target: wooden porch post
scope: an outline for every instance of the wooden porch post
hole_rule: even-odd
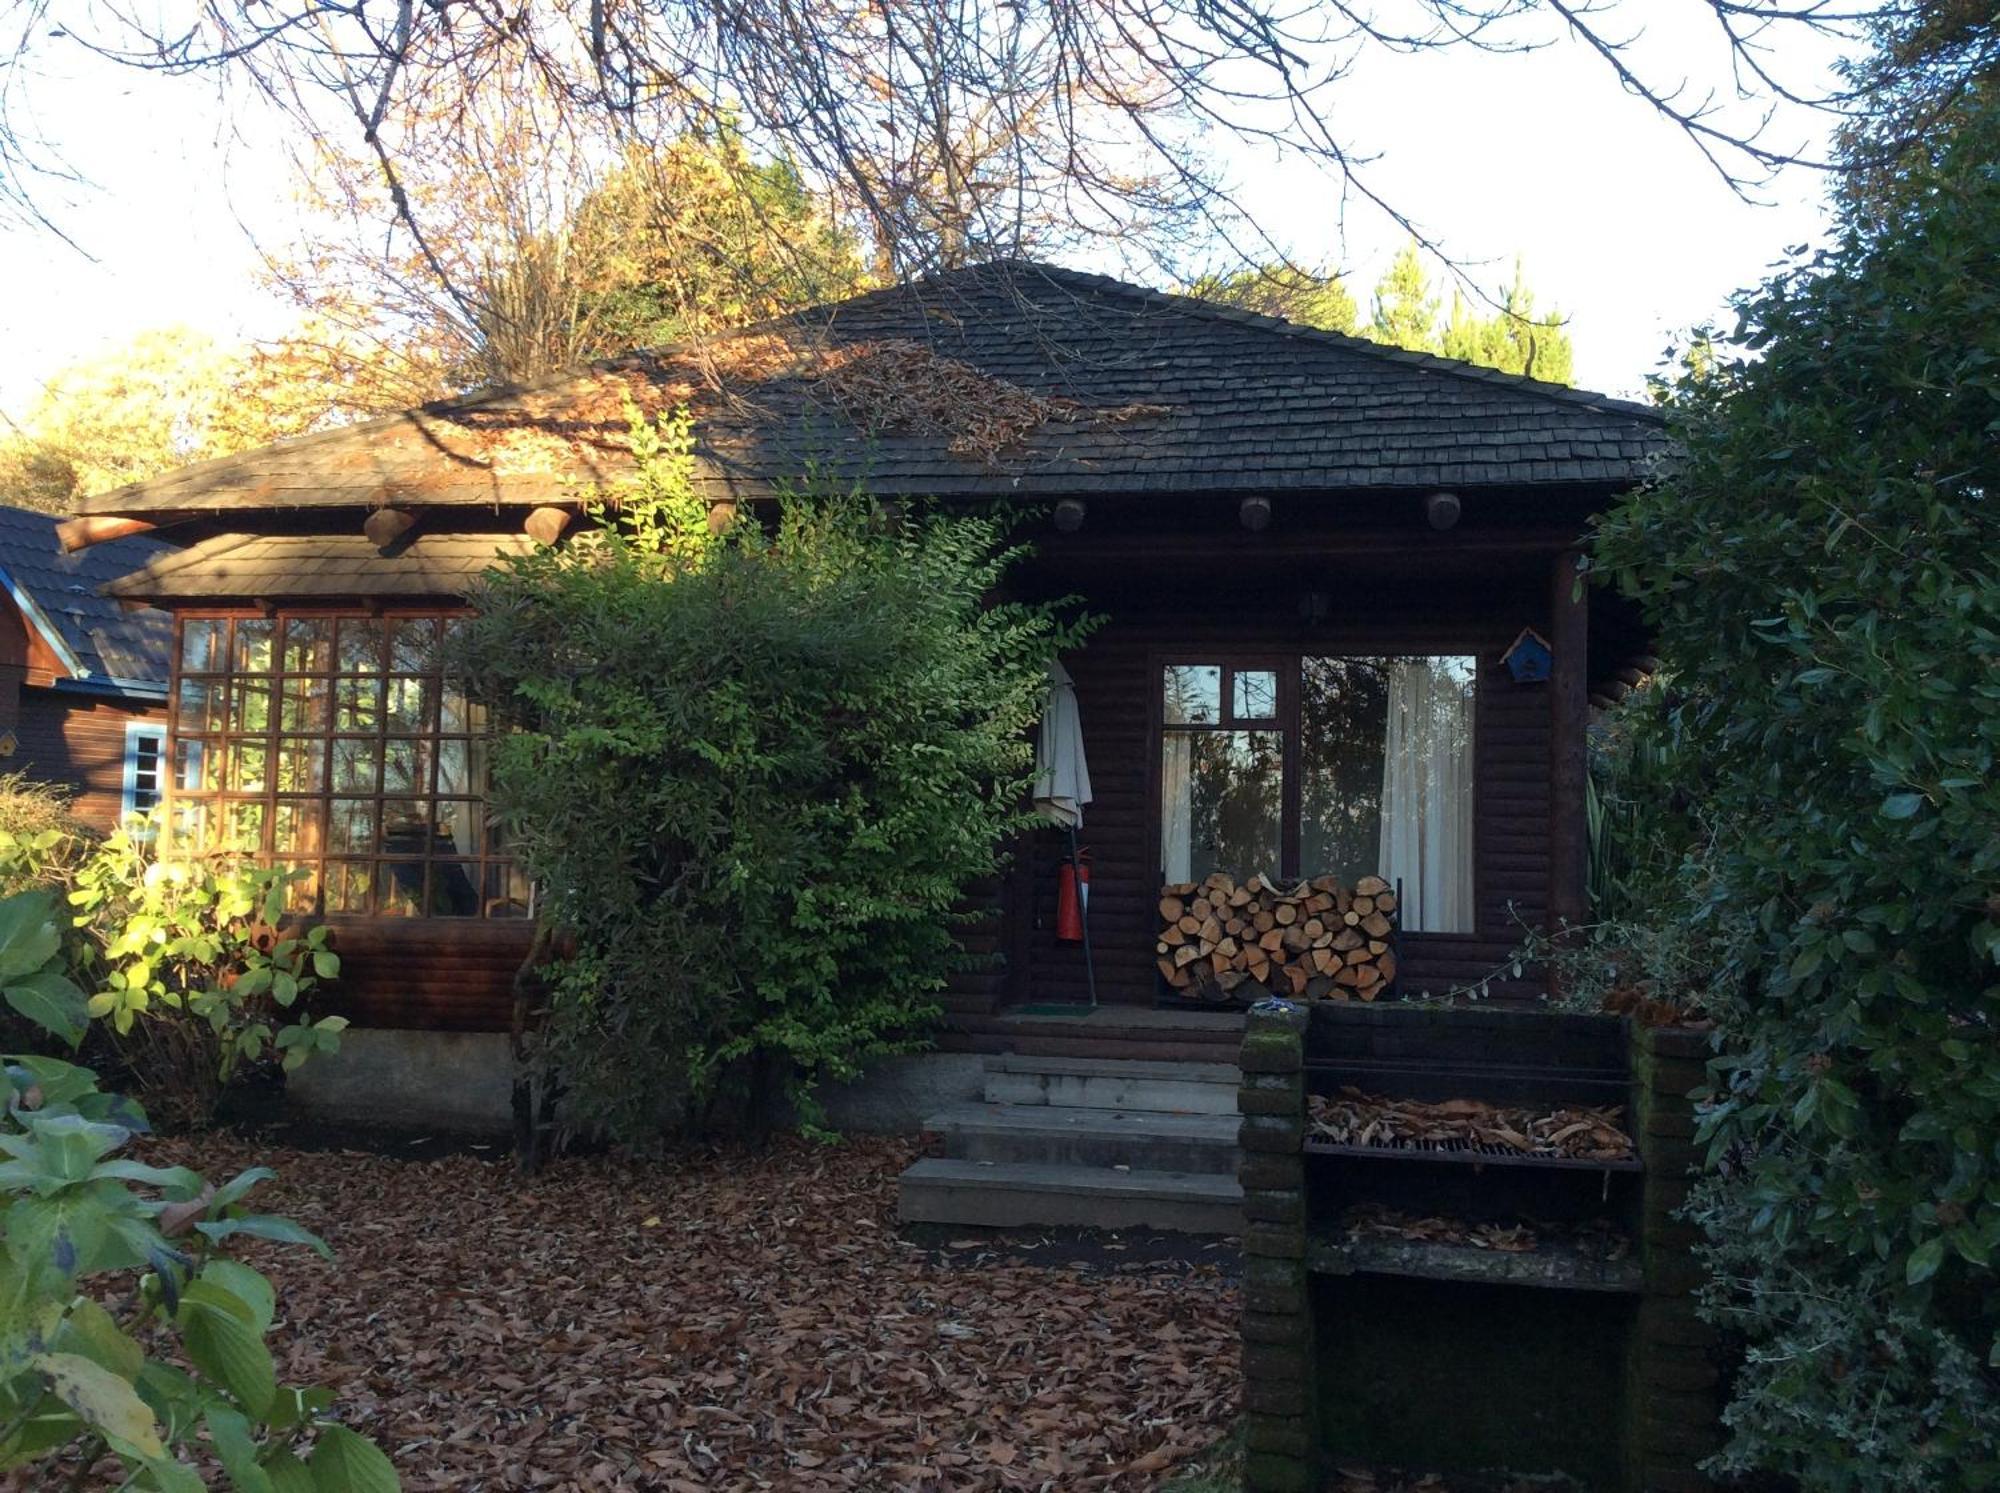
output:
[[[1551,567],[1550,642],[1553,660],[1550,688],[1550,844],[1548,916],[1550,927],[1583,922],[1587,914],[1587,854],[1586,785],[1587,768],[1589,604],[1587,583],[1581,582],[1581,552],[1567,548],[1556,555]]]

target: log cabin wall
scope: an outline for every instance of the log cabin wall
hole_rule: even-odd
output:
[[[344,1014],[357,1026],[436,1031],[507,1031],[511,1027],[513,978],[532,947],[533,929],[529,920],[351,918],[329,920],[333,946],[342,958],[341,976],[331,998],[314,1006],[316,1014]]]
[[[0,766],[36,779],[67,784],[77,791],[71,805],[78,818],[106,832],[117,827],[122,814],[128,725],[142,721],[166,731],[165,706],[142,708],[29,687],[21,690],[18,716],[14,729],[18,743],[14,757]]]
[[[1336,654],[1471,653],[1478,659],[1474,701],[1474,882],[1477,927],[1470,935],[1403,934],[1402,991],[1441,991],[1494,974],[1516,946],[1524,923],[1539,922],[1547,910],[1549,859],[1550,706],[1547,684],[1516,685],[1500,658],[1523,626],[1545,627],[1547,562],[1523,562],[1504,574],[1350,588],[1336,595],[1331,616],[1311,627],[1296,621],[1297,587],[1233,584],[1092,591],[1087,600],[1110,619],[1066,664],[1075,680],[1094,795],[1080,840],[1090,854],[1092,934],[1098,999],[1105,1003],[1152,1004],[1162,993],[1154,962],[1159,875],[1155,723],[1161,664],[1168,658],[1266,651]],[[1052,831],[1031,835],[1022,872],[1030,914],[1013,920],[1010,947],[1022,973],[1006,994],[1038,1001],[1081,1001],[1087,997],[1082,949],[1054,941],[1056,869],[1065,841]],[[1533,999],[1542,987],[1530,979],[1493,981],[1495,999]]]

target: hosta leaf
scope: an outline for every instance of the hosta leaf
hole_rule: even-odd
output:
[[[389,1459],[368,1440],[345,1427],[331,1426],[323,1430],[309,1460],[315,1493],[400,1493],[400,1481]]]
[[[17,1014],[74,1047],[80,1042],[87,1029],[90,1014],[88,997],[75,984],[58,971],[46,970],[5,981],[0,991]]]
[[[138,1395],[132,1383],[80,1354],[48,1353],[36,1359],[36,1366],[49,1376],[51,1392],[115,1445],[149,1459],[166,1454],[153,1413]]]
[[[257,1462],[258,1449],[247,1418],[237,1411],[216,1407],[208,1410],[204,1418],[217,1459],[222,1465],[237,1493],[273,1493],[274,1484],[270,1474]]]
[[[256,1326],[254,1310],[240,1298],[212,1280],[202,1279],[190,1284],[183,1293],[178,1317],[182,1340],[191,1360],[203,1373],[226,1389],[248,1413],[262,1417],[276,1393],[276,1374],[270,1352]]]

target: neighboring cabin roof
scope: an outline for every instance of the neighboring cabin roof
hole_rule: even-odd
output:
[[[155,515],[336,505],[543,504],[628,472],[627,398],[650,413],[687,402],[696,414],[700,484],[710,497],[762,497],[807,469],[884,494],[963,496],[1184,493],[1290,489],[1353,490],[1550,484],[1616,486],[1640,480],[1666,443],[1658,413],[1646,406],[1292,325],[1281,320],[1049,266],[1006,262],[966,269],[798,313],[711,342],[632,355],[526,386],[488,391],[202,464],[82,502],[81,513]],[[970,450],[948,424],[874,419],[866,385],[883,350],[945,357],[1001,382],[988,392],[1056,401],[997,456]]]
[[[169,679],[172,626],[169,615],[153,610],[128,611],[99,593],[125,573],[175,552],[174,546],[147,538],[124,538],[69,554],[62,553],[56,535],[56,516],[0,505],[0,580],[30,627],[36,631],[72,677],[59,685],[164,697]]]
[[[103,587],[106,595],[182,600],[198,598],[263,596],[293,600],[332,597],[451,597],[465,594],[470,583],[501,556],[531,551],[534,542],[519,533],[415,535],[383,551],[362,535],[263,535],[230,532],[154,558],[142,568]]]

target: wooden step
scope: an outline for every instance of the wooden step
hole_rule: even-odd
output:
[[[985,1098],[989,1103],[1189,1114],[1235,1115],[1240,1072],[1233,1064],[1216,1062],[1173,1062],[1003,1054],[986,1058]]]
[[[1214,1174],[1132,1170],[1090,1166],[987,1162],[953,1158],[925,1158],[912,1165],[899,1180],[899,1217],[905,1224],[939,1224],[992,1228],[1057,1227],[1154,1230],[1195,1234],[1234,1234],[1241,1231],[1242,1192],[1234,1177]]]
[[[947,1157],[984,1162],[1020,1162],[1232,1175],[1236,1168],[1239,1121],[1234,1115],[1183,1114],[1027,1105],[965,1103],[940,1110],[926,1120],[924,1129],[941,1137]]]

